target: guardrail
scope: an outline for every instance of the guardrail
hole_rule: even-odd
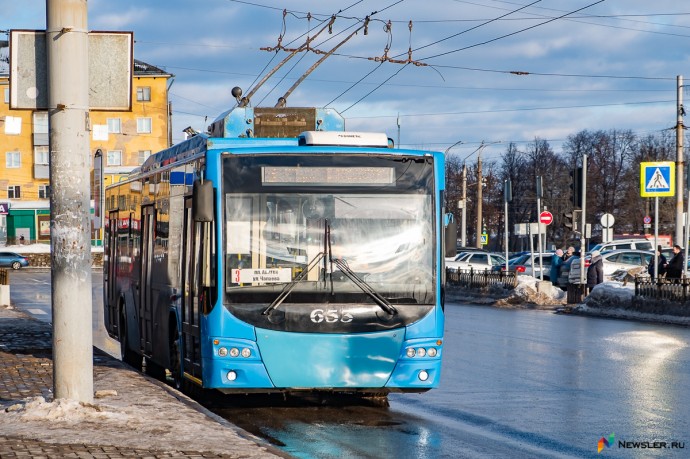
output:
[[[661,279],[657,281],[645,276],[635,276],[635,296],[639,297],[683,303],[690,301],[690,278],[678,279]]]
[[[479,288],[493,286],[499,286],[506,288],[514,289],[518,285],[516,272],[494,272],[487,270],[482,271],[470,269],[471,270],[452,270],[446,267],[446,280],[451,284],[467,288]]]
[[[8,270],[3,268],[1,269],[0,270],[0,285],[9,285],[9,279]]]

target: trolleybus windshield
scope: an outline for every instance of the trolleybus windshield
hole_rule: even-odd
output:
[[[290,291],[281,308],[297,303],[348,303],[381,304],[377,297],[398,309],[406,304],[429,305],[435,303],[434,272],[433,168],[429,157],[390,157],[310,155],[306,156],[231,156],[224,159],[225,226],[224,231],[226,302],[238,304],[256,303],[275,307],[275,299],[284,291]]]

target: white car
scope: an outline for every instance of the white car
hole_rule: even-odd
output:
[[[446,261],[446,267],[455,270],[468,270],[483,271],[487,270],[491,271],[494,266],[499,265],[505,265],[505,258],[502,256],[497,254],[482,252],[468,252],[458,254],[453,261]]]
[[[609,251],[602,254],[604,275],[609,276],[620,269],[627,270],[642,267],[647,268],[654,255],[654,251],[638,250],[631,250],[624,249]],[[576,284],[580,283],[580,260],[574,260],[570,267],[569,278],[569,283]],[[585,270],[590,266],[591,255],[587,254],[585,258]],[[586,280],[586,272],[585,274],[585,282]]]

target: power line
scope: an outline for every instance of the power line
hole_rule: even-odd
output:
[[[421,61],[423,61],[439,57],[476,47],[497,41],[541,26],[560,19],[596,5],[605,1],[606,0],[599,0],[595,2],[573,11],[564,14],[554,18],[552,18],[537,24],[488,40],[464,47],[419,59]]]

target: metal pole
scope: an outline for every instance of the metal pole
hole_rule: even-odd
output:
[[[687,186],[688,197],[687,195],[687,209],[685,221],[685,241],[690,241],[690,183]],[[686,278],[687,276],[688,252],[689,252],[688,243],[684,244],[684,256],[683,273],[683,277]],[[690,171],[686,171],[686,180],[690,181]]]
[[[504,181],[504,211],[505,215],[504,222],[505,222],[504,229],[505,260],[505,269],[506,275],[509,271],[509,265],[508,261],[509,257],[509,235],[508,230],[509,226],[508,217],[508,204],[512,199],[512,187],[510,179]]]
[[[542,227],[540,219],[541,209],[541,198],[542,194],[541,183],[541,176],[538,176],[536,180],[537,209],[537,217],[538,239],[538,249],[539,263],[540,273],[539,277],[543,282],[543,272],[542,249]]]
[[[461,229],[461,245],[464,249],[466,246],[466,224],[467,202],[467,168],[465,163],[463,161],[462,178],[462,206]]]
[[[582,206],[581,220],[580,257],[580,283],[581,285],[585,284],[586,273],[585,272],[586,233],[586,201],[587,195],[586,191],[587,187],[586,184],[587,180],[587,155],[583,153],[582,168],[582,194],[581,198]]]
[[[480,148],[478,152],[477,173],[477,213],[476,244],[476,248],[482,248],[481,240],[482,230],[482,202],[483,198],[482,194],[483,190],[482,183],[482,166],[481,155],[482,149]]]
[[[677,113],[676,136],[676,144],[677,148],[676,159],[676,185],[680,189],[676,194],[676,226],[675,237],[676,243],[682,247],[687,246],[687,239],[683,240],[684,233],[683,228],[684,195],[683,188],[684,183],[683,176],[684,171],[683,140],[684,129],[683,120],[683,93],[682,89],[683,83],[683,78],[680,74],[677,78]]]
[[[93,402],[93,360],[90,222],[90,161],[88,124],[89,106],[87,0],[46,0],[47,31],[46,36],[50,138],[51,230],[51,258],[53,345],[53,378],[55,399],[69,399],[89,403]]]
[[[655,210],[654,233],[654,239],[655,261],[655,277],[658,281],[658,258],[656,254],[658,246],[658,233],[659,211],[659,200],[658,196],[655,196]]]

